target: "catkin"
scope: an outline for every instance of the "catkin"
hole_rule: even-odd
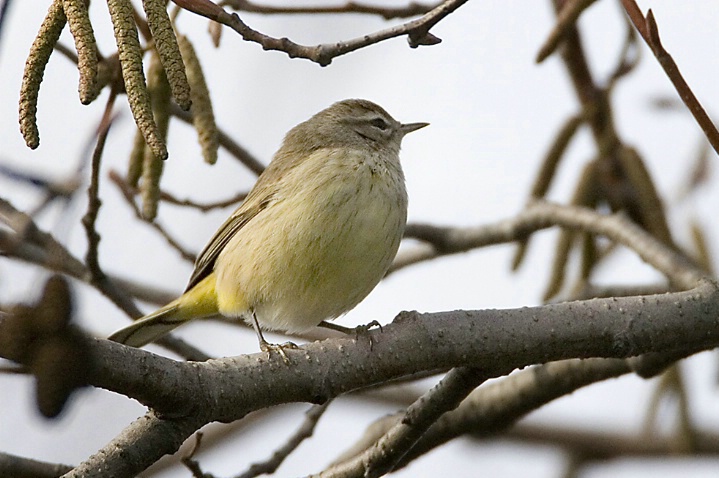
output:
[[[128,162],[128,169],[126,181],[129,186],[138,187],[139,179],[142,173],[145,151],[147,147],[144,137],[141,131],[137,128],[135,135],[132,148]]]
[[[63,10],[62,0],[55,0],[51,5],[36,37],[32,45],[26,61],[20,94],[19,107],[19,119],[21,133],[28,147],[35,150],[39,145],[39,133],[37,125],[37,104],[40,86],[48,60],[67,20]]]
[[[155,121],[162,138],[166,138],[169,125],[169,109],[171,94],[171,89],[159,55],[153,53],[148,71],[148,84]],[[144,154],[141,190],[141,195],[143,202],[142,209],[143,217],[148,220],[152,220],[156,217],[160,194],[160,181],[164,162],[155,156],[150,149],[146,148]]]
[[[203,158],[207,163],[212,164],[216,163],[219,144],[219,135],[215,121],[211,100],[202,69],[193,47],[185,35],[179,37],[179,45],[187,70],[187,76],[191,87],[193,122],[195,128],[198,134],[198,139],[201,146]]]
[[[191,98],[190,86],[185,72],[185,68],[172,24],[167,13],[165,0],[143,0],[143,6],[151,33],[155,43],[155,47],[161,61],[175,101],[184,110],[189,110],[192,103]]]
[[[108,0],[108,6],[112,20],[125,87],[127,93],[129,105],[138,128],[142,132],[149,147],[157,157],[164,160],[168,155],[165,143],[160,136],[157,126],[153,118],[149,95],[145,82],[142,61],[142,53],[133,16],[133,7],[130,0]]]
[[[78,88],[81,104],[89,104],[97,95],[98,60],[96,42],[87,7],[85,0],[63,0],[63,9],[73,37],[78,55],[79,84]]]
[[[649,232],[667,245],[673,245],[671,234],[667,223],[663,205],[648,171],[641,157],[636,150],[630,147],[623,147],[618,156],[627,179],[635,193],[633,198],[637,204],[640,217],[635,219]]]

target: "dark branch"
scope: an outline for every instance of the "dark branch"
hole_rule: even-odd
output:
[[[350,40],[337,42],[333,44],[324,44],[313,46],[306,46],[298,44],[286,38],[276,38],[265,35],[251,28],[241,20],[237,13],[229,14],[219,6],[207,0],[173,0],[178,6],[197,14],[218,22],[231,28],[241,35],[244,40],[260,44],[264,50],[273,50],[286,52],[290,58],[305,58],[326,67],[335,58],[388,39],[407,35],[409,44],[413,48],[423,45],[433,45],[442,41],[428,31],[437,23],[469,0],[446,0],[438,6],[418,19],[406,23]]]
[[[634,0],[622,0],[623,5],[630,19],[654,54],[681,98],[696,120],[715,151],[719,154],[719,132],[683,77],[672,57],[663,47],[659,35],[658,28],[651,9],[647,12],[646,19]]]

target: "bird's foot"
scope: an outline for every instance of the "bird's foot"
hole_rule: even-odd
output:
[[[273,352],[274,352],[280,355],[285,363],[289,365],[290,361],[285,350],[288,349],[298,349],[298,346],[292,342],[286,342],[282,344],[273,344],[263,340],[260,344],[260,347],[262,351],[267,353],[270,359]]]
[[[382,326],[378,321],[374,320],[367,324],[361,325],[351,328],[342,326],[326,321],[322,321],[318,326],[325,328],[338,331],[348,335],[355,334],[355,340],[358,340],[361,335],[366,335],[370,331],[372,327],[378,327],[381,333],[383,331]],[[370,348],[372,349],[374,342],[371,336],[368,335],[370,343]]]

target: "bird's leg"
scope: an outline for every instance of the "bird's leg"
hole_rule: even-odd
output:
[[[258,339],[261,351],[268,353],[268,359],[273,351],[278,353],[286,364],[290,363],[289,359],[284,349],[298,349],[297,345],[289,341],[282,344],[272,344],[265,340],[261,330],[254,311],[252,311],[252,323]]]
[[[361,334],[362,335],[366,334],[371,328],[375,326],[379,328],[381,333],[383,330],[381,325],[378,321],[374,320],[366,324],[357,326],[353,328],[346,327],[326,321],[323,321],[318,324],[318,326],[343,333],[348,335],[355,334],[355,340],[357,340]],[[371,336],[369,336],[370,344],[371,349],[374,343]]]

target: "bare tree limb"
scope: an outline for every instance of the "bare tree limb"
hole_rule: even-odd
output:
[[[660,39],[657,24],[651,9],[649,8],[646,19],[634,0],[622,0],[623,5],[629,17],[657,59],[677,91],[680,97],[692,114],[715,151],[719,154],[719,132],[683,77],[672,57],[663,47]]]
[[[228,6],[233,9],[241,11],[264,14],[325,14],[358,13],[376,15],[382,16],[385,20],[390,20],[396,18],[404,18],[424,14],[440,5],[438,4],[423,4],[415,2],[409,2],[406,6],[394,7],[386,7],[379,5],[364,4],[359,2],[349,1],[343,5],[322,7],[318,6],[289,6],[277,7],[266,5],[262,5],[246,0],[223,0],[218,4]]]
[[[50,463],[9,454],[0,451],[0,476],[19,478],[25,477],[42,478],[54,478],[72,470],[73,467],[67,465],[61,464]]]
[[[351,459],[335,465],[314,476],[323,478],[378,477],[391,471],[434,423],[447,411],[455,409],[469,393],[487,378],[480,369],[469,367],[459,367],[451,370],[436,386],[413,403],[392,426],[371,446]]]
[[[535,363],[577,357],[609,357],[622,358],[650,352],[662,353],[673,351],[682,356],[719,345],[719,292],[714,283],[704,282],[688,292],[646,297],[599,299],[589,301],[510,310],[462,311],[427,314],[402,314],[382,332],[372,332],[372,351],[367,340],[338,339],[309,344],[296,351],[288,351],[290,367],[277,357],[268,360],[265,354],[233,357],[202,363],[180,363],[146,352],[105,341],[96,341],[91,345],[97,373],[90,380],[94,385],[131,396],[156,409],[151,428],[159,426],[154,420],[167,422],[166,439],[177,446],[194,432],[188,421],[198,427],[211,421],[233,422],[253,410],[277,404],[298,401],[320,402],[357,388],[369,386],[419,370],[432,370],[455,366],[479,366],[490,376],[504,375],[513,369]],[[154,463],[162,454],[174,451],[157,445],[154,431],[146,439],[140,425],[134,424],[131,442],[123,435],[110,443],[70,476],[88,476],[78,470],[96,469],[99,459],[111,470],[117,469],[130,446],[138,460],[132,474]],[[98,476],[133,476],[119,474]]]
[[[323,415],[331,401],[328,401],[322,404],[314,405],[305,413],[305,419],[301,425],[283,446],[282,446],[268,459],[264,461],[255,463],[245,472],[237,476],[237,478],[253,478],[265,474],[270,474],[274,473],[289,455],[306,439],[311,437],[318,422]]]
[[[596,430],[581,430],[573,428],[560,426],[545,426],[520,423],[507,432],[506,438],[527,443],[553,444],[561,447],[570,453],[582,456],[584,460],[607,460],[622,457],[633,456],[637,457],[644,456],[666,457],[667,454],[676,453],[675,446],[672,442],[672,438],[656,434],[648,435],[643,433],[636,436],[625,434],[609,433]],[[697,435],[695,449],[682,455],[705,455],[710,456],[719,454],[719,436],[708,431],[699,431]]]
[[[470,394],[456,409],[445,414],[436,421],[401,461],[397,468],[405,466],[416,458],[457,437],[469,434],[479,437],[491,436],[507,429],[529,412],[553,400],[590,384],[629,373],[631,369],[624,359],[587,359],[552,362],[517,372],[501,380],[482,385]],[[360,454],[374,444],[401,419],[402,413],[381,418],[370,425],[362,438],[342,455],[335,463],[341,463]]]
[[[309,344],[296,351],[288,351],[291,367],[275,356],[268,359],[265,354],[233,357],[202,363],[183,363],[105,341],[93,341],[92,348],[96,371],[89,383],[132,397],[154,408],[150,430],[162,426],[154,420],[169,421],[167,440],[178,445],[194,431],[189,423],[199,426],[210,421],[235,421],[255,409],[293,401],[323,402],[337,395],[421,371],[460,366],[481,368],[487,376],[497,376],[530,364],[572,358],[602,357],[623,358],[645,354],[649,360],[632,362],[632,367],[655,366],[654,370],[643,367],[643,376],[656,372],[675,359],[719,345],[719,289],[681,256],[622,217],[598,215],[590,210],[539,203],[528,209],[514,227],[515,236],[553,224],[581,228],[607,236],[639,251],[640,256],[682,287],[695,287],[685,292],[639,297],[599,299],[520,309],[442,312],[430,314],[403,313],[381,331],[368,332],[372,341],[343,338]],[[87,476],[77,470],[97,469],[89,466],[101,459],[110,470],[122,465],[113,462],[119,450],[131,445],[136,458],[132,474],[151,464],[169,449],[154,445],[157,435],[153,430],[146,439],[137,423],[132,426],[132,446],[123,434],[69,476]]]
[[[429,32],[432,27],[448,15],[464,4],[468,0],[446,0],[438,6],[418,19],[393,27],[353,39],[332,44],[323,44],[310,47],[298,44],[286,38],[273,38],[254,30],[244,23],[236,13],[230,14],[220,7],[209,0],[173,0],[175,4],[187,10],[225,25],[231,28],[241,35],[244,40],[260,44],[264,50],[273,50],[286,52],[290,58],[304,58],[317,63],[321,66],[328,66],[334,58],[380,42],[388,39],[407,35],[410,47],[415,48],[421,45],[433,45],[442,41]]]
[[[92,275],[86,265],[75,257],[49,234],[40,230],[29,216],[17,210],[8,202],[0,198],[0,221],[15,232],[10,232],[0,229],[0,255],[18,258],[70,276],[89,284],[94,287],[130,317],[137,318],[143,315],[130,296],[121,285],[127,285],[127,281],[116,282],[106,275],[100,282],[92,280]],[[203,361],[210,358],[207,354],[181,340],[171,336],[167,336],[158,342],[181,356],[191,360]],[[157,290],[148,290],[149,298],[157,298]],[[139,286],[134,284],[135,290]]]
[[[667,255],[654,247],[655,239],[645,241],[646,235],[633,223],[620,215],[602,216],[583,208],[556,205],[542,201],[531,204],[515,218],[503,221],[496,224],[475,227],[457,228],[417,224],[408,225],[404,236],[422,240],[432,245],[423,247],[417,252],[399,253],[390,271],[415,263],[442,255],[465,252],[474,248],[520,240],[532,232],[555,225],[573,229],[579,229],[606,236],[619,243],[629,247],[682,288],[690,287],[701,274],[687,259],[674,253]],[[670,256],[685,266],[680,269],[676,269],[664,260]]]

